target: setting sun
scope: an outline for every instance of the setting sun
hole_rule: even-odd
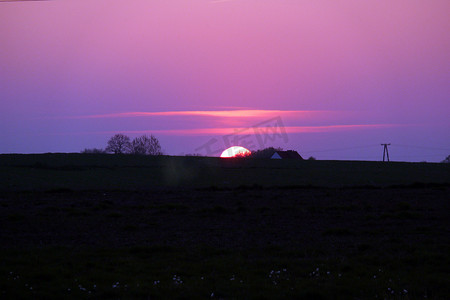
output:
[[[239,146],[233,146],[223,151],[220,157],[223,158],[240,157],[247,156],[251,154],[251,151],[243,147]]]

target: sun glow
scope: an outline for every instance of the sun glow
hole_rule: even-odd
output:
[[[239,146],[233,146],[223,151],[220,157],[223,158],[242,157],[243,157],[247,156],[251,154],[251,151],[243,147]]]

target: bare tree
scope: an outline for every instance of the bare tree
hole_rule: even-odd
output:
[[[136,138],[131,142],[130,153],[134,154],[145,155],[161,155],[162,153],[160,144],[157,138],[152,135],[148,136],[144,135]]]
[[[131,142],[130,151],[131,154],[140,155],[145,155],[148,141],[147,143],[147,137],[145,136],[141,136],[143,137],[138,137],[136,138]]]
[[[107,152],[111,152],[115,154],[121,154],[129,152],[130,146],[131,146],[130,139],[128,136],[121,134],[117,134],[110,138],[110,139],[107,144],[107,146],[105,150]]]
[[[148,150],[147,154],[152,155],[162,155],[163,153],[161,147],[161,146],[158,139],[152,135],[150,137],[150,146]]]

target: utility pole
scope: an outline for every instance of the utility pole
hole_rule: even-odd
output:
[[[388,163],[390,161],[389,156],[388,149],[388,145],[392,145],[389,143],[387,144],[382,144],[380,145],[384,146],[383,151],[383,161],[384,163],[386,156],[387,158]]]

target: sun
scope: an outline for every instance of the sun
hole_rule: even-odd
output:
[[[239,157],[243,157],[247,156],[251,154],[251,151],[243,147],[239,146],[233,146],[223,151],[220,157],[223,158]]]

